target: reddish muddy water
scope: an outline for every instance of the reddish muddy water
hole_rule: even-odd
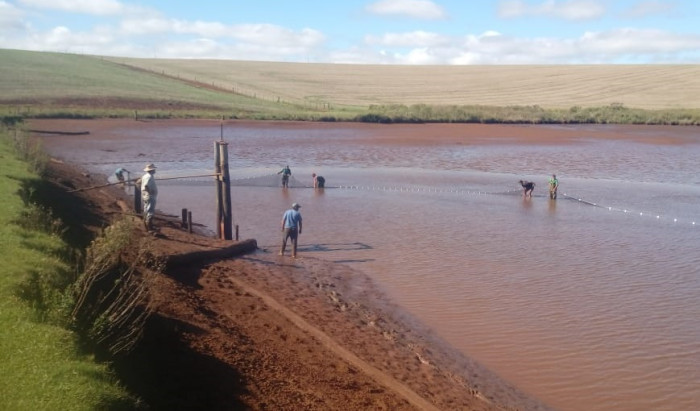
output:
[[[228,122],[222,129],[219,122],[112,122],[99,127],[80,121],[37,123],[31,127],[91,132],[81,136],[44,135],[45,146],[51,154],[108,176],[120,165],[140,174],[145,162],[158,165],[157,179],[212,173],[214,142],[222,136],[229,144],[234,220],[243,238],[256,238],[260,247],[276,252],[280,238],[279,225],[282,213],[294,202],[301,203],[304,226],[299,253],[351,266],[369,275],[396,302],[450,344],[550,406],[564,410],[700,410],[700,200],[700,129],[682,127],[439,125],[384,125]],[[178,216],[182,207],[192,211],[195,221],[214,227],[215,189],[209,177],[159,181],[159,210]],[[560,178],[559,199],[549,200],[546,181],[553,172]],[[278,171],[287,163],[293,171],[292,187],[280,189]],[[517,181],[522,179],[536,182],[533,198],[523,198]],[[326,177],[326,190],[310,189],[312,171]]]

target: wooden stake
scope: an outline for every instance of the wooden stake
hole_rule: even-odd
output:
[[[134,211],[137,213],[142,213],[141,202],[141,192],[140,185],[135,183],[134,188]]]
[[[221,239],[223,231],[221,223],[222,221],[222,191],[220,155],[220,151],[218,141],[215,145],[215,173],[217,174],[216,181],[216,221],[217,237]]]
[[[223,200],[222,209],[223,240],[233,240],[232,229],[231,196],[230,187],[230,182],[228,158],[228,143],[224,142],[220,142],[219,145],[221,153],[220,157],[221,165],[220,169],[221,175]]]

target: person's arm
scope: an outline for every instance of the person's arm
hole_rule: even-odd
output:
[[[302,220],[300,219],[298,223],[298,234],[301,234],[302,232]]]

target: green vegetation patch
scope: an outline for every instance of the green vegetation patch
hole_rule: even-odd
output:
[[[39,217],[42,211],[24,203],[22,192],[24,187],[38,178],[35,173],[28,171],[28,163],[17,158],[11,139],[6,132],[0,131],[0,197],[0,259],[3,265],[0,275],[0,359],[3,371],[0,375],[0,409],[15,410],[66,410],[133,409],[136,402],[119,384],[106,365],[95,362],[92,356],[80,352],[76,334],[60,326],[60,321],[46,321],[54,318],[44,310],[48,304],[56,310],[61,311],[61,292],[48,290],[40,300],[25,298],[28,291],[37,287],[27,286],[33,281],[43,284],[63,278],[72,270],[65,257],[66,246],[50,219]],[[45,230],[47,221],[50,229]]]

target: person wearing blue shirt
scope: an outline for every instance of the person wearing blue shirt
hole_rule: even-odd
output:
[[[296,203],[294,203],[291,208],[284,213],[281,223],[283,237],[281,249],[278,255],[284,255],[286,247],[287,241],[289,239],[291,240],[292,248],[292,258],[296,258],[297,252],[297,241],[298,237],[302,232],[302,217],[299,211],[300,205]]]

